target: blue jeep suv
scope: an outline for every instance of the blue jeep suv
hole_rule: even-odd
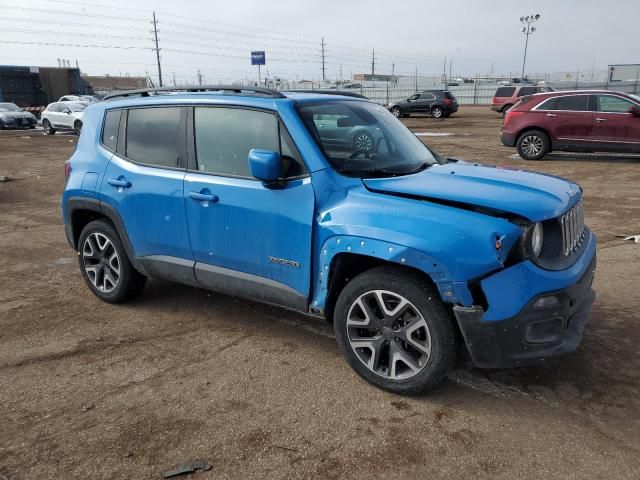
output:
[[[464,350],[479,367],[498,368],[530,364],[577,348],[595,296],[592,287],[595,264],[595,237],[584,224],[581,187],[553,176],[463,162],[433,153],[384,107],[363,99],[312,93],[286,93],[260,88],[214,86],[179,89],[152,89],[115,94],[87,108],[77,149],[65,166],[67,181],[61,204],[67,239],[77,252],[81,272],[90,291],[106,302],[123,302],[140,293],[148,277],[168,280],[267,303],[331,320],[339,347],[352,369],[379,388],[399,393],[416,393],[436,386]],[[333,140],[357,138],[353,132],[369,132],[367,142]],[[330,119],[331,135],[321,132]]]

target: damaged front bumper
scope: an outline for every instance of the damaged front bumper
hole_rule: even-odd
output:
[[[513,266],[483,280],[481,284],[489,305],[486,311],[481,306],[465,307],[454,307],[454,312],[472,359],[477,366],[483,368],[507,368],[539,363],[550,357],[576,350],[581,340],[584,328],[590,316],[591,307],[595,299],[592,284],[596,267],[595,238],[590,234],[588,246],[572,268],[559,272],[543,270],[528,262]],[[528,301],[520,308],[519,303],[528,294]],[[548,291],[539,291],[547,285]]]

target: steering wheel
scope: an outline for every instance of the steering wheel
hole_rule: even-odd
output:
[[[369,158],[369,154],[370,152],[368,150],[361,149],[354,151],[348,158],[348,160],[351,160],[356,158],[362,154],[364,154],[367,159]]]

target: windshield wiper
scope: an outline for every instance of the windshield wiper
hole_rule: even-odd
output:
[[[408,175],[416,173],[425,169],[431,165],[427,162],[422,162],[418,168],[407,171],[390,168],[378,168],[380,167],[365,169],[341,169],[340,172],[347,174],[361,174],[374,176],[387,177],[391,176],[392,177],[399,176]]]

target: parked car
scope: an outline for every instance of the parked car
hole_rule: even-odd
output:
[[[0,130],[7,128],[34,128],[37,122],[36,117],[32,114],[23,110],[23,109],[12,103],[4,102],[0,102]]]
[[[216,86],[208,93],[196,85],[197,94],[165,88],[110,96],[85,111],[85,124],[76,149],[66,164],[62,211],[67,239],[77,254],[80,271],[89,289],[99,298],[110,303],[123,302],[141,293],[147,277],[170,280],[287,308],[331,320],[340,349],[353,370],[376,386],[398,393],[414,393],[434,387],[453,366],[461,341],[478,367],[521,366],[576,349],[595,296],[591,288],[595,267],[596,238],[583,223],[582,190],[577,184],[552,176],[458,161],[435,154],[383,107],[366,100],[331,95],[286,93],[253,87]],[[323,119],[338,113],[345,123],[334,127],[377,129],[380,138],[367,153],[356,145],[338,149],[320,132]]]
[[[435,118],[439,118],[448,117],[458,110],[458,103],[456,98],[450,91],[442,90],[426,90],[414,94],[402,101],[390,103],[387,108],[397,117],[406,117],[413,113],[426,113]]]
[[[612,91],[565,91],[535,95],[524,98],[507,112],[501,132],[501,140],[504,145],[511,147],[515,146],[521,157],[528,160],[539,160],[552,151],[640,153],[640,97]]]
[[[66,95],[57,100],[60,102],[76,101],[80,101],[90,103],[96,103],[100,101],[95,97],[90,95]]]
[[[56,102],[48,105],[41,115],[41,119],[42,125],[46,134],[51,135],[55,134],[59,130],[73,130],[79,135],[83,125],[84,111],[89,104],[85,102],[72,101],[66,102]]]
[[[538,93],[551,92],[555,90],[550,87],[539,85],[519,85],[515,86],[509,86],[499,87],[496,91],[492,100],[490,109],[504,114],[524,96],[526,96]]]

